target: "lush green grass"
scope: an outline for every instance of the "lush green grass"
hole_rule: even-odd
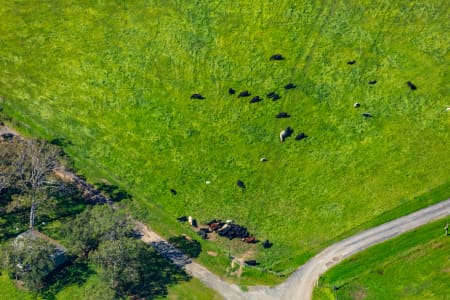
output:
[[[168,290],[168,294],[166,298],[172,300],[217,300],[222,299],[215,291],[206,287],[197,279],[193,278],[190,281],[171,286]]]
[[[449,115],[445,110],[449,95],[448,52],[449,2],[441,0],[361,1],[172,1],[66,1],[62,2],[4,1],[0,7],[0,95],[6,99],[0,105],[29,132],[51,138],[62,137],[74,143],[66,149],[74,158],[77,167],[93,181],[104,177],[129,191],[139,202],[138,208],[150,211],[146,220],[166,237],[190,230],[173,222],[178,215],[192,215],[202,221],[213,218],[232,219],[245,226],[260,239],[268,238],[275,243],[272,249],[255,251],[262,268],[244,274],[242,285],[259,279],[265,283],[277,281],[275,277],[260,270],[266,269],[288,273],[330,242],[360,228],[442,199],[430,196],[421,202],[411,200],[424,194],[449,196]],[[225,254],[245,251],[241,246],[220,241],[219,248],[205,241],[202,248],[217,251],[220,255],[213,257],[204,254],[198,259],[222,275],[228,263]],[[227,94],[228,87],[261,95],[276,89],[283,99],[252,104]],[[310,136],[305,141],[279,143],[278,133],[288,125]],[[267,59],[278,51],[286,57],[286,61],[272,62]],[[192,101],[188,97],[197,91],[207,97],[205,101]],[[281,120],[273,118],[280,111],[288,111],[293,118]],[[286,92],[281,87],[289,82],[297,83],[297,89]],[[248,187],[243,191],[236,188],[236,179],[242,179]],[[409,79],[419,87],[417,91],[410,91],[405,84]],[[361,113],[369,110],[375,117],[363,120]],[[168,189],[173,187],[180,193],[174,198]],[[362,103],[360,110],[352,108],[355,101]],[[371,78],[379,81],[373,86],[366,84]],[[270,160],[264,164],[258,161],[263,155]],[[345,63],[352,59],[358,61],[352,67]]]
[[[90,275],[85,283],[68,285],[59,290],[55,295],[51,293],[47,294],[47,297],[43,297],[39,295],[35,295],[29,292],[17,288],[14,284],[12,280],[10,280],[5,272],[0,275],[0,300],[12,300],[45,299],[47,298],[59,300],[82,300],[101,299],[101,293],[99,294],[99,290],[104,289],[97,274]],[[203,300],[221,299],[215,291],[204,286],[201,282],[196,279],[191,279],[190,281],[170,286],[168,287],[168,296],[160,299],[181,299],[186,300],[190,299]]]
[[[6,272],[2,272],[0,276],[0,299],[2,300],[13,299],[22,299],[24,300],[33,299],[33,295],[30,293],[19,289],[14,285],[12,280],[9,279]]]
[[[446,299],[450,293],[449,273],[450,269],[450,236],[445,236],[443,228],[447,220],[440,220],[422,227],[389,241],[371,248],[346,260],[330,270],[320,279],[319,288],[315,289],[314,299],[341,299]],[[334,287],[338,288],[336,293]]]

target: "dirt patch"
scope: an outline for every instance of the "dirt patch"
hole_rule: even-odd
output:
[[[235,271],[231,273],[231,275],[239,277],[241,277],[245,265],[245,261],[254,257],[255,253],[255,251],[253,250],[248,250],[239,257],[235,257],[231,262],[231,269],[233,270],[236,265],[239,265],[239,268]]]
[[[367,289],[361,286],[357,286],[359,287],[355,287],[355,289],[350,293],[350,297],[355,300],[362,300],[367,298]]]
[[[217,252],[211,251],[207,251],[207,254],[211,256],[215,257],[219,254]]]

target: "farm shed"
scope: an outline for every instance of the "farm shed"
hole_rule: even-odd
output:
[[[67,261],[67,257],[65,256],[66,250],[61,244],[42,233],[34,229],[30,229],[20,234],[15,238],[14,245],[16,247],[21,247],[23,244],[23,240],[30,239],[36,240],[37,239],[42,239],[46,241],[55,247],[54,254],[51,256],[55,264],[55,269],[57,268]]]

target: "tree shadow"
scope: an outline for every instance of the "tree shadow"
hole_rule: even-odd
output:
[[[55,138],[49,141],[52,144],[61,147],[71,146],[74,145],[71,141],[61,137],[57,137],[59,138]]]
[[[114,202],[119,202],[123,200],[130,199],[133,197],[127,192],[116,185],[109,184],[101,182],[94,184],[95,188],[101,192],[105,194]]]
[[[45,288],[39,292],[40,296],[46,299],[51,300],[56,299],[55,295],[56,295],[67,286],[74,285],[80,286],[84,284],[92,274],[95,274],[95,271],[91,269],[89,265],[85,261],[77,259],[76,261],[72,256],[67,263],[61,266],[57,269],[53,271],[44,279],[45,283]]]
[[[191,278],[180,266],[176,265],[153,249],[145,258],[146,263],[141,266],[142,268],[141,273],[144,277],[140,284],[135,286],[125,293],[129,296],[138,295],[147,299],[152,299],[167,296],[169,286],[176,284],[180,282],[189,281]]]

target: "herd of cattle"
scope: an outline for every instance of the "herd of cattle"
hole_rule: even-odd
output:
[[[207,223],[208,227],[206,228],[202,228],[197,232],[202,238],[207,239],[209,233],[216,232],[219,236],[228,237],[229,239],[240,238],[243,242],[250,243],[254,243],[258,242],[257,239],[249,234],[246,228],[228,221],[223,223],[219,220],[213,220]],[[283,142],[293,134],[294,130],[289,126],[280,132],[279,137],[281,142]],[[276,91],[272,91],[266,94],[266,98],[276,101],[282,98]],[[237,94],[237,98],[245,98],[253,95],[247,90],[243,90]],[[278,119],[289,118],[292,116],[287,112],[280,112],[274,117]],[[270,61],[280,61],[286,58],[280,54],[275,54],[270,57]],[[263,98],[258,95],[254,95],[250,100],[249,103],[257,103],[263,101]],[[304,132],[300,132],[294,139],[298,141],[305,139],[308,137]],[[196,93],[191,95],[191,99],[204,100],[205,98],[202,94]],[[298,87],[293,83],[289,83],[284,86],[285,91]],[[242,189],[245,189],[246,187],[243,181],[237,179],[237,186]],[[417,87],[410,80],[406,84],[413,91],[417,89]],[[267,240],[263,242],[263,248],[269,248],[273,245]],[[235,89],[229,87],[228,92],[229,95],[234,95],[237,93]],[[371,112],[364,112],[361,116],[368,118],[372,117]],[[368,84],[373,85],[377,84],[377,80],[371,79]],[[357,60],[352,60],[347,62],[348,65],[354,65]],[[179,221],[187,221],[187,219],[184,215],[183,217],[178,218]],[[357,102],[353,104],[355,108],[359,108],[361,104]],[[264,163],[268,159],[264,157],[259,160]],[[170,189],[173,195],[177,194],[176,190]],[[188,221],[192,224],[191,220]]]
[[[246,227],[237,224],[230,220],[223,222],[219,220],[214,219],[206,223],[207,227],[203,227],[198,229],[197,234],[204,239],[208,239],[208,235],[214,232],[215,233],[222,237],[225,237],[231,240],[238,238],[243,242],[253,244],[260,242],[254,236],[249,233]],[[198,225],[195,219],[190,216],[183,216],[176,219],[181,222],[189,222],[192,226],[197,227]],[[273,244],[269,240],[265,240],[261,245],[265,248],[270,248]]]

